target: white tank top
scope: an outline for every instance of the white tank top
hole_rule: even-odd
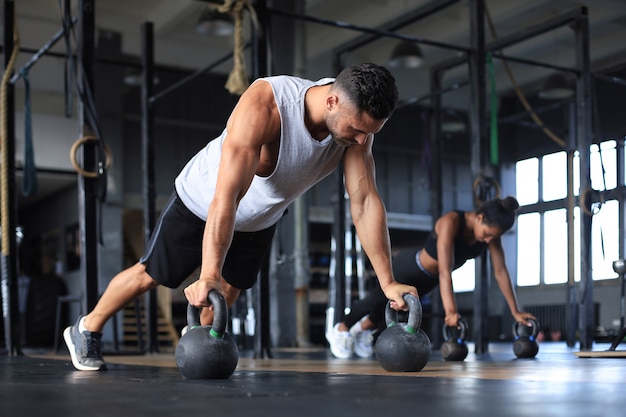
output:
[[[255,176],[248,191],[241,200],[236,213],[235,231],[257,231],[272,226],[281,218],[286,208],[298,197],[335,170],[342,158],[345,148],[335,144],[330,135],[320,141],[314,139],[306,128],[304,121],[304,101],[305,93],[310,87],[332,83],[335,79],[325,78],[315,82],[291,76],[276,76],[259,79],[254,82],[268,81],[272,87],[281,120],[281,132],[279,154],[275,169],[268,177]],[[190,210],[201,219],[206,220],[209,205],[213,199],[222,146],[227,133],[226,128],[220,136],[211,141],[188,162],[175,180],[176,190],[182,201]]]

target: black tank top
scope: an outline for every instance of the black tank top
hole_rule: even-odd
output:
[[[469,245],[464,238],[465,220],[464,216],[465,212],[460,210],[455,210],[460,219],[459,228],[457,231],[454,242],[454,263],[453,270],[455,270],[462,266],[467,260],[475,258],[482,254],[487,245],[483,242],[476,242],[473,244]],[[433,230],[427,237],[424,247],[424,250],[433,258],[437,261],[437,235]]]

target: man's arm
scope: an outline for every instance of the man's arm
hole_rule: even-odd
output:
[[[280,131],[280,122],[271,87],[267,82],[256,82],[241,97],[227,123],[227,135],[223,144],[214,198],[209,206],[202,247],[202,262],[199,279],[184,290],[185,294],[189,302],[197,307],[207,305],[207,297],[210,289],[221,290],[220,285],[221,272],[225,258],[233,237],[236,212],[238,204],[248,190],[259,165],[262,145],[276,139]]]
[[[418,296],[415,287],[397,283],[394,278],[391,263],[391,248],[387,222],[386,210],[377,189],[375,178],[375,165],[371,150],[373,135],[370,135],[363,145],[354,145],[347,148],[344,157],[345,186],[349,196],[352,219],[363,248],[373,267],[382,289],[388,299],[392,301],[392,308],[405,309],[406,305],[402,297],[406,292]]]

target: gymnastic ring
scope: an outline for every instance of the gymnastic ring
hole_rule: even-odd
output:
[[[595,213],[588,208],[586,202],[587,196],[590,192],[594,192],[597,190],[594,190],[590,187],[584,189],[580,196],[579,201],[579,205],[583,211],[583,212],[589,216],[593,216],[598,213],[596,211]],[[599,202],[601,206],[604,202],[604,198],[602,193],[599,193]]]
[[[472,187],[475,201],[478,206],[480,206],[486,202],[485,200],[481,200],[477,195],[477,190],[479,187],[481,182],[486,181],[490,187],[494,186],[496,190],[496,194],[494,198],[500,198],[501,192],[501,187],[497,180],[496,180],[491,177],[487,177],[480,174],[474,181]]]
[[[70,160],[74,168],[78,173],[84,177],[91,178],[95,178],[99,176],[98,172],[87,171],[78,165],[76,158],[76,153],[79,147],[89,141],[96,141],[100,140],[93,136],[88,135],[80,138],[73,144],[70,150]],[[112,164],[112,156],[109,148],[105,142],[103,145],[106,158],[105,161],[105,166],[108,170]]]

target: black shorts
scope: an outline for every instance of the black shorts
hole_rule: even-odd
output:
[[[146,251],[139,262],[145,265],[147,273],[158,283],[170,288],[176,288],[194,272],[202,263],[202,244],[205,222],[194,214],[183,204],[175,191],[162,212],[147,247]],[[223,266],[222,275],[227,282],[234,287],[243,290],[252,287],[256,282],[261,265],[271,246],[276,224],[266,229],[256,232],[235,232]]]

